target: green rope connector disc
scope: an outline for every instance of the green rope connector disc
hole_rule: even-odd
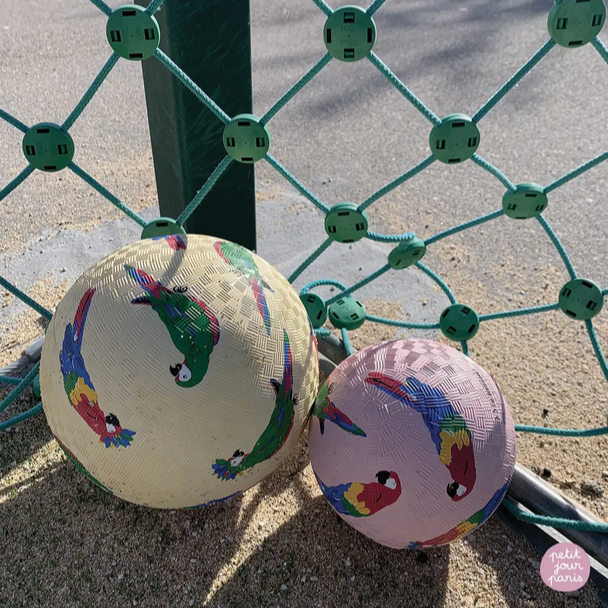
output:
[[[419,261],[426,254],[426,246],[423,240],[417,237],[403,241],[396,247],[392,250],[388,256],[388,263],[391,268],[395,270],[405,269]]]
[[[360,240],[367,234],[368,226],[368,217],[365,211],[359,211],[356,204],[348,202],[343,202],[333,206],[325,218],[325,230],[328,236],[333,240],[340,243],[352,243]]]
[[[554,5],[549,12],[547,26],[552,39],[558,44],[566,48],[578,48],[589,43],[600,33],[606,18],[606,8],[603,0],[562,0]]]
[[[463,341],[468,340],[474,337],[478,331],[480,323],[479,317],[476,311],[469,306],[462,304],[454,304],[445,309],[440,318],[440,328],[443,334],[448,338],[455,341]]]
[[[178,224],[174,219],[170,218],[161,217],[146,224],[141,235],[141,239],[154,238],[160,238],[165,236],[178,235],[185,235],[186,232],[182,226]]]
[[[543,186],[533,183],[523,183],[517,185],[515,191],[508,191],[503,195],[502,204],[504,212],[510,218],[519,220],[533,218],[539,215],[546,209],[548,202],[547,196],[544,190]]]
[[[365,307],[360,301],[349,296],[340,299],[329,307],[329,319],[333,326],[339,329],[355,330],[363,325],[366,317]]]
[[[159,46],[160,38],[160,29],[157,21],[154,16],[147,13],[144,7],[131,4],[116,8],[107,20],[106,27],[106,34],[108,42],[113,50],[122,58],[133,61],[140,61],[153,55]]]
[[[432,128],[429,139],[431,151],[436,159],[447,164],[457,164],[471,158],[475,154],[480,142],[480,133],[478,128],[471,118],[463,114],[451,114],[443,118],[440,123]]]
[[[233,158],[239,162],[247,164],[251,164],[263,159],[269,149],[271,141],[269,129],[264,125],[261,125],[259,118],[251,114],[241,114],[234,117],[226,126],[223,133],[223,142],[227,153]]]
[[[353,62],[363,59],[371,52],[376,40],[376,26],[371,16],[367,14],[365,10],[358,6],[345,6],[335,10],[327,19],[324,28],[323,36],[325,45],[329,53],[335,58],[344,62]]]
[[[34,394],[37,398],[41,398],[40,379],[38,374],[34,379],[32,385],[32,389]]]
[[[587,279],[576,278],[570,281],[564,285],[560,292],[558,303],[561,310],[570,318],[577,320],[587,320],[593,318],[602,310],[604,303],[604,297],[601,290],[597,284]]]
[[[55,172],[66,168],[72,160],[74,155],[74,143],[71,135],[57,124],[44,122],[37,124],[29,128],[22,139],[22,150],[29,163],[37,169],[47,172]]]
[[[300,294],[300,298],[304,306],[314,329],[321,328],[327,319],[328,313],[328,308],[323,298],[316,294],[312,293]]]

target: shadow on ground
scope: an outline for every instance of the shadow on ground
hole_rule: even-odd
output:
[[[62,455],[41,415],[3,436],[0,448],[3,472],[8,453],[17,454],[21,474],[0,492],[0,554],[6,557],[0,570],[0,605],[40,607],[131,606],[149,607],[188,606],[209,606],[213,608],[302,607],[341,607],[475,608],[477,594],[484,586],[500,584],[504,601],[510,608],[563,607],[563,597],[547,588],[538,576],[529,576],[540,556],[495,518],[458,545],[413,551],[397,551],[378,545],[356,532],[334,513],[319,492],[310,469],[305,437],[282,466],[250,491],[226,503],[203,509],[173,511],[148,509],[119,500],[91,483]],[[48,452],[45,465],[38,458],[29,466],[32,444]],[[475,554],[475,571],[470,570],[471,559],[463,560],[463,553]],[[582,589],[585,595],[595,595],[591,584]],[[459,589],[450,591],[448,573]],[[510,560],[499,559],[510,545]]]

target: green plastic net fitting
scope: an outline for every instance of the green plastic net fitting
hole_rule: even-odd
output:
[[[37,169],[47,172],[54,172],[66,168],[72,161],[74,154],[74,143],[70,134],[55,123],[39,123],[28,129],[23,138],[22,145],[23,153],[30,164]]]
[[[326,216],[324,224],[327,235],[334,241],[341,243],[352,243],[360,240],[367,234],[368,226],[368,217],[366,211],[359,211],[356,204],[348,202],[344,202],[334,205]]]
[[[503,210],[508,217],[519,220],[524,219],[528,219],[536,217],[546,209],[548,202],[547,196],[544,190],[543,186],[533,183],[523,183],[517,185],[515,191],[508,191],[503,197],[502,202]]]
[[[558,44],[567,48],[578,48],[589,43],[600,33],[606,18],[606,8],[603,0],[563,0],[553,5],[548,17],[547,26],[552,39]]]
[[[182,226],[177,223],[174,219],[162,217],[148,223],[144,228],[141,235],[141,239],[164,237],[179,234],[185,236],[186,232]]]
[[[334,11],[332,15],[326,20],[323,36],[325,45],[329,53],[335,58],[344,62],[353,62],[363,59],[371,52],[376,40],[376,26],[372,18],[359,6],[345,6]]]
[[[147,13],[144,7],[136,5],[126,5],[114,10],[108,19],[106,26],[106,37],[113,51],[123,58],[132,61],[140,61],[153,55],[159,46],[160,38],[160,28],[155,17]]]
[[[265,157],[269,149],[271,141],[269,129],[264,125],[261,125],[259,118],[251,114],[241,114],[234,117],[226,126],[223,133],[223,142],[227,153],[233,158],[239,162],[247,164],[255,163]]]
[[[593,282],[587,279],[578,278],[570,281],[563,287],[560,293],[558,303],[561,310],[570,318],[577,320],[587,320],[593,318],[602,310],[604,302],[604,297],[600,288]]]
[[[323,299],[319,295],[311,293],[300,295],[300,298],[305,308],[312,325],[314,329],[322,327],[327,319],[328,315],[328,308]]]
[[[442,118],[440,124],[434,126],[430,133],[429,142],[432,153],[436,159],[447,164],[456,164],[471,158],[475,154],[480,142],[480,133],[478,128],[471,118],[463,114],[452,114]]]
[[[358,300],[350,296],[340,299],[329,307],[329,319],[333,326],[340,329],[354,330],[362,326],[365,321],[366,315],[365,306]]]
[[[454,304],[445,309],[440,318],[440,328],[443,334],[448,338],[455,341],[465,341],[474,337],[479,329],[480,321],[477,312],[469,306],[462,304]]]
[[[391,268],[395,270],[404,269],[420,261],[426,252],[426,246],[423,240],[417,237],[413,237],[409,239],[402,241],[399,245],[392,250],[388,256],[388,263]]]

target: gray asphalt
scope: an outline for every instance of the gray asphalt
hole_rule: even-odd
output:
[[[269,123],[272,137],[271,153],[329,206],[345,200],[359,202],[427,157],[430,123],[366,60],[351,65],[333,61]],[[374,51],[439,118],[455,111],[471,115],[548,40],[546,20],[552,1],[388,0],[375,17],[379,33]],[[590,45],[581,49],[556,48],[480,122],[480,155],[499,167],[514,183],[532,181],[545,185],[608,148],[608,67]],[[87,0],[3,0],[0,6],[0,106],[27,124],[50,120],[62,123],[110,55],[105,36],[105,16]],[[0,271],[25,288],[42,272],[43,265],[24,272],[34,249],[51,259],[60,243],[90,240],[92,256],[103,257],[106,247],[93,237],[121,231],[123,223],[111,223],[84,237],[82,228],[102,224],[112,216],[110,203],[66,171],[48,176],[37,172],[0,204]],[[72,130],[77,146],[75,161],[128,204],[155,215],[154,179],[140,65],[121,60]],[[436,163],[368,210],[371,230],[390,233],[414,230],[420,238],[500,208],[504,186],[469,161],[456,167]],[[254,91],[254,113],[261,115],[325,53],[322,34],[325,17],[310,0],[251,0]],[[608,162],[551,194],[546,215],[569,251],[579,273],[607,287],[606,243]],[[477,255],[472,262],[482,279],[489,282],[501,259],[561,264],[546,235],[535,221],[517,222],[505,218],[452,238]],[[324,240],[321,216],[314,211],[297,216],[299,241],[284,252],[285,236],[295,229],[284,205],[273,209],[271,203],[258,206],[259,252],[287,274]],[[301,280],[330,276],[347,283],[365,264],[382,265],[382,246],[361,242],[329,256]],[[0,121],[0,187],[24,169],[20,132]],[[284,201],[298,201],[291,187],[265,163],[257,164],[258,182],[282,187]],[[384,294],[405,304],[413,319],[422,317],[411,293],[384,285],[369,297]],[[280,214],[280,228],[268,230],[276,215]],[[74,259],[74,271],[90,259]],[[425,277],[420,277],[420,290],[429,286]],[[529,282],[541,280],[531,272]],[[386,220],[399,217],[397,225]]]

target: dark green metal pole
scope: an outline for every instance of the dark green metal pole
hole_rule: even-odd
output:
[[[210,97],[230,116],[252,112],[252,92],[250,14],[249,0],[166,0],[155,14],[161,30],[160,48]],[[159,61],[152,57],[142,62],[147,108],[161,216],[177,218],[203,185],[226,154],[222,141],[223,123],[174,77]],[[206,234],[233,241],[255,251],[256,244],[254,166],[233,162],[186,223],[185,228],[188,233]],[[150,0],[136,0],[137,4],[146,7]]]

